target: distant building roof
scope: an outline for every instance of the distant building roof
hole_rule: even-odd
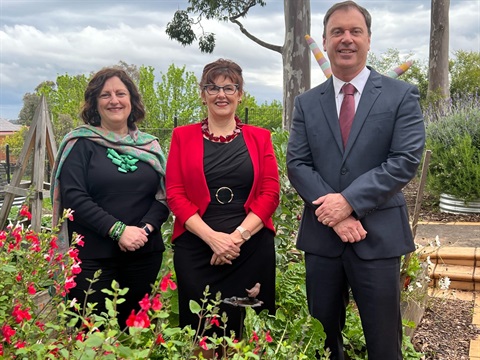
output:
[[[14,124],[7,120],[0,118],[0,133],[10,133],[15,132],[20,130],[22,126],[20,125]]]

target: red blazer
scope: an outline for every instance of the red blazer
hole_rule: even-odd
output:
[[[203,216],[210,202],[210,194],[204,173],[204,157],[203,136],[200,123],[178,127],[173,130],[166,170],[166,186],[167,202],[175,218],[172,241],[186,231],[184,224],[190,217],[196,213]],[[279,194],[280,190],[278,168],[269,131],[265,129],[248,125],[244,125],[241,129],[252,161],[254,173],[254,179],[251,191],[245,204],[246,215],[251,211],[262,219],[264,226],[274,231],[272,216],[279,203]]]

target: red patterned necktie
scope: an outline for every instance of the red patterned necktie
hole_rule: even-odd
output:
[[[342,135],[343,144],[345,149],[348,138],[353,121],[355,113],[355,103],[354,94],[356,90],[354,86],[349,83],[345,83],[342,88],[343,95],[344,95],[340,110],[339,118],[339,122]]]

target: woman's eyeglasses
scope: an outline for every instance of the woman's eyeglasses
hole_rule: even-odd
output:
[[[209,95],[216,95],[221,91],[219,90],[223,90],[224,94],[227,95],[234,95],[238,88],[238,84],[228,84],[224,86],[218,86],[214,84],[208,84],[203,87]]]

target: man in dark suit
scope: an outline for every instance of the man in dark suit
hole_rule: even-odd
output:
[[[342,336],[341,332],[345,323],[345,313],[350,288],[360,313],[370,360],[402,360],[401,342],[402,332],[399,277],[401,256],[415,249],[405,200],[401,190],[415,175],[422,156],[425,139],[425,132],[417,88],[404,82],[383,76],[365,65],[370,46],[371,30],[371,17],[367,10],[352,1],[346,1],[332,6],[324,17],[323,46],[330,60],[333,76],[324,83],[296,97],[287,155],[288,177],[304,201],[305,205],[296,246],[305,252],[307,296],[310,313],[322,322],[327,336],[325,347],[331,350],[333,359],[344,360]],[[344,96],[342,88],[347,82],[353,85],[353,121],[343,141],[340,120],[341,106]]]

